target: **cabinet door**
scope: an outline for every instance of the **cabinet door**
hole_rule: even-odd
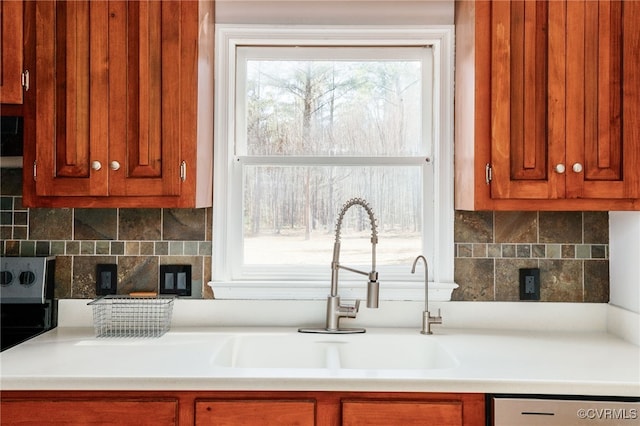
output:
[[[198,2],[164,1],[44,1],[38,3],[36,10],[36,190],[37,196],[128,196],[180,196],[183,144],[195,144],[196,108],[195,86],[197,77]]]
[[[640,92],[640,37],[638,29],[640,22],[640,7],[637,2],[603,0],[598,2],[581,0],[567,2],[567,150],[567,198],[640,198],[640,173],[638,167],[640,163],[640,143],[638,99]]]
[[[198,2],[163,1],[113,1],[109,3],[109,62],[110,142],[109,163],[111,176],[109,194],[113,196],[123,195],[128,196],[145,195],[174,196],[180,194],[181,146],[183,142],[183,128],[181,103],[180,82],[194,67],[196,53],[193,48],[197,39]],[[182,57],[183,50],[191,55],[184,61]]]
[[[495,199],[507,198],[544,199],[564,197],[564,177],[550,169],[549,157],[564,157],[564,36],[564,9],[560,2],[515,1],[491,2],[491,160],[493,176],[490,195]]]
[[[370,426],[407,425],[420,425],[463,426],[463,406],[461,402],[457,401],[446,402],[402,401],[342,401],[342,426],[348,426],[365,425]]]
[[[640,175],[637,165],[640,161],[640,148],[638,106],[640,57],[637,53],[640,37],[636,29],[640,22],[637,2],[615,0],[554,2],[513,0],[509,2],[491,2],[492,49],[491,140],[491,159],[493,175],[491,197],[495,199],[637,199],[640,195]]]
[[[315,402],[311,400],[226,400],[196,401],[195,415],[196,419],[195,425],[242,426],[255,426],[262,425],[266,426],[279,425],[285,425],[289,426],[296,425],[302,426],[307,425],[315,425]]]
[[[108,196],[108,171],[107,167],[109,134],[108,123],[108,11],[106,1],[42,1],[36,3],[36,53],[35,87],[36,94],[35,111],[35,156],[35,188],[37,196]]]
[[[61,399],[57,400],[35,399],[31,400],[3,401],[1,422],[2,426],[17,425],[25,426],[58,425],[112,425],[116,426],[125,425],[145,425],[162,426],[177,425],[178,405],[177,401],[154,401],[137,399],[125,400],[117,400],[109,399],[99,400]]]
[[[23,70],[23,5],[22,1],[1,1],[0,7],[0,103],[19,104],[23,103],[23,94],[22,89],[21,74]]]

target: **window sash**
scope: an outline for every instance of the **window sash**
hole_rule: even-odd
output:
[[[422,176],[432,175],[434,184],[425,185],[432,192],[425,194],[424,227],[430,231],[424,242],[429,245],[430,279],[436,285],[453,285],[453,131],[453,26],[415,27],[378,26],[362,28],[331,26],[316,26],[288,28],[264,26],[217,25],[217,33],[215,143],[214,152],[216,160],[214,206],[218,206],[214,216],[214,247],[212,259],[213,285],[217,296],[263,299],[278,298],[311,298],[326,297],[328,281],[314,272],[306,276],[283,276],[276,266],[259,277],[249,269],[233,278],[229,266],[238,241],[231,231],[231,223],[242,208],[242,193],[231,189],[232,180],[241,181],[243,164],[277,164],[287,158],[236,156],[234,150],[236,125],[234,111],[235,64],[237,47],[246,45],[273,46],[296,44],[315,46],[336,46],[344,44],[363,46],[431,46],[433,50],[433,151],[426,157],[366,157],[366,161],[401,164],[405,161],[414,164],[420,161],[427,170]],[[423,276],[419,274],[412,276],[413,281],[394,281],[391,274],[386,277],[382,277],[381,300],[422,300],[424,296]],[[361,159],[357,157],[289,157],[297,164],[321,164],[328,161],[332,164],[357,165]],[[361,295],[364,284],[344,274],[341,278],[340,292],[347,298],[352,294]],[[326,277],[329,267],[322,274]]]

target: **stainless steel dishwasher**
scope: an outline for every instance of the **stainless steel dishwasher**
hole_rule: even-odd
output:
[[[635,426],[640,424],[640,397],[625,398],[589,397],[534,395],[492,395],[489,400],[491,413],[494,426],[552,426],[559,425],[563,426],[598,425]]]

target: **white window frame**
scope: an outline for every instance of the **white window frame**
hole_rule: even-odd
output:
[[[454,27],[450,25],[434,26],[314,26],[216,25],[216,63],[214,131],[214,214],[213,221],[212,286],[216,298],[231,299],[325,299],[329,291],[330,259],[327,259],[326,276],[285,275],[276,273],[271,276],[251,277],[245,274],[238,280],[238,272],[231,269],[231,256],[239,256],[242,238],[237,235],[238,222],[242,208],[242,195],[229,190],[232,181],[242,169],[233,163],[240,161],[234,156],[235,130],[235,97],[236,47],[241,46],[289,46],[293,45],[316,46],[431,46],[433,50],[433,89],[434,103],[432,136],[434,140],[429,167],[433,167],[433,197],[425,197],[423,209],[425,231],[429,240],[423,242],[423,252],[429,260],[430,300],[446,300],[453,288],[458,287],[454,282],[454,252],[453,229],[454,215],[453,190],[453,115]],[[424,300],[424,277],[422,268],[414,275],[409,274],[411,265],[406,265],[407,277],[388,280],[380,273],[380,300]],[[366,282],[342,273],[339,289],[340,294],[344,299],[364,297]],[[389,164],[394,159],[382,159],[380,164]],[[349,158],[337,160],[348,164]],[[430,207],[431,200],[436,207]]]

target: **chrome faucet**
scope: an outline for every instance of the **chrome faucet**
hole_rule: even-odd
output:
[[[354,305],[342,305],[338,293],[338,274],[340,269],[368,276],[367,299],[367,308],[378,308],[379,300],[379,289],[378,274],[376,270],[376,259],[377,229],[374,213],[366,201],[360,198],[353,198],[346,202],[339,213],[336,225],[335,238],[331,268],[331,292],[327,299],[326,324],[324,328],[301,328],[298,332],[317,333],[333,333],[337,334],[356,333],[363,333],[367,330],[360,328],[340,328],[340,318],[355,318],[359,309],[359,300],[355,301]],[[340,237],[342,222],[347,211],[354,205],[359,205],[364,208],[368,215],[371,224],[372,264],[370,273],[341,265],[339,261],[340,251]]]
[[[431,316],[428,307],[428,265],[427,261],[425,257],[420,254],[414,261],[412,267],[411,273],[414,274],[418,260],[422,259],[424,263],[425,267],[425,277],[424,281],[425,285],[425,308],[423,312],[422,325],[422,329],[421,334],[433,334],[431,330],[431,324],[442,324],[442,318],[440,313],[440,309],[438,309],[438,314],[435,316]]]

